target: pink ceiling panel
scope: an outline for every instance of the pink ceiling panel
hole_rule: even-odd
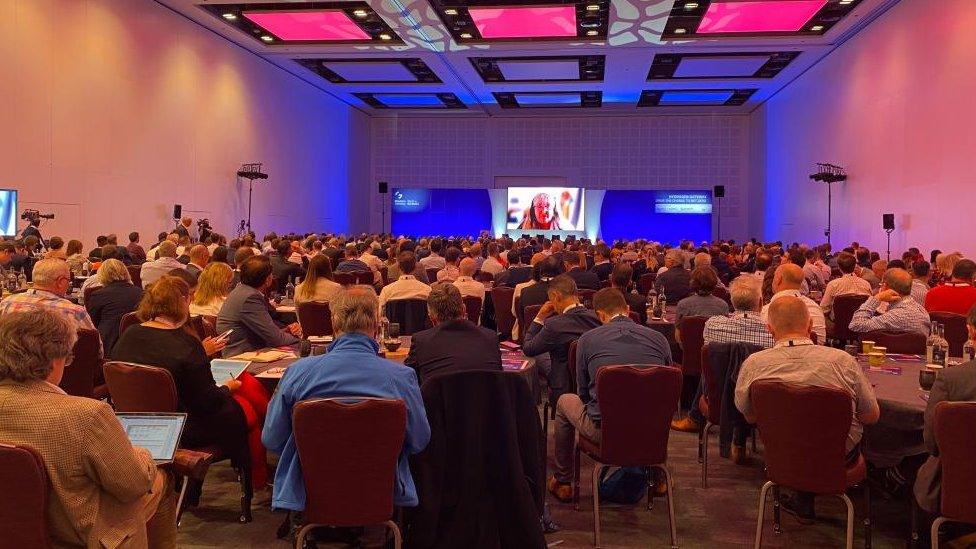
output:
[[[259,25],[270,32],[283,41],[331,41],[368,40],[372,38],[341,10],[317,10],[311,11],[249,12],[242,13],[246,18]]]
[[[469,8],[469,14],[484,39],[516,38],[569,37],[577,36],[575,6],[567,6],[487,8]]]
[[[720,33],[798,32],[829,0],[751,0],[749,1],[712,1],[697,30],[698,34]]]

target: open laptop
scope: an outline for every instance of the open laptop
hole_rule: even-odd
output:
[[[157,465],[172,462],[183,431],[187,415],[183,413],[117,413],[116,415],[133,446],[148,449]]]

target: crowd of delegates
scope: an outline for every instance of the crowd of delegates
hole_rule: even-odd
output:
[[[37,239],[0,243],[0,267],[29,269],[33,286],[0,302],[0,441],[32,444],[42,455],[52,481],[51,534],[60,544],[91,545],[102,536],[130,535],[160,547],[173,546],[171,480],[140,450],[131,448],[105,402],[66,396],[57,386],[80,328],[98,329],[106,358],[161,367],[173,376],[181,409],[189,414],[184,444],[219,446],[235,463],[250,462],[255,487],[265,486],[268,476],[266,450],[281,455],[274,477],[272,507],[292,511],[293,526],[299,526],[306,499],[291,424],[293,406],[307,398],[355,395],[402,399],[407,409],[406,437],[398,464],[395,503],[408,507],[419,503],[407,458],[425,449],[431,434],[419,386],[440,375],[461,370],[502,371],[499,339],[521,339],[523,353],[535,359],[548,384],[548,397],[555,410],[555,469],[546,486],[556,499],[570,502],[574,433],[599,443],[601,418],[596,386],[598,369],[613,364],[672,365],[672,347],[662,334],[646,325],[648,300],[637,289],[645,274],[654,273],[653,291],[674,308],[679,337],[683,319],[704,316],[704,344],[743,343],[754,350],[742,358],[734,405],[751,422],[750,385],[759,380],[778,380],[801,385],[839,388],[851,394],[853,418],[846,449],[856,458],[864,426],[878,421],[880,411],[871,386],[854,357],[827,344],[837,296],[867,296],[849,324],[852,331],[890,330],[928,334],[931,311],[966,314],[971,338],[976,338],[976,263],[960,254],[934,250],[928,259],[914,248],[889,263],[856,242],[836,254],[827,246],[759,242],[667,245],[645,241],[609,243],[536,237],[412,238],[383,235],[268,235],[260,241],[252,234],[230,240],[212,232],[201,241],[193,240],[187,219],[172,232],[163,232],[146,251],[137,232],[121,247],[115,235],[100,236],[86,256],[82,242],[53,236],[42,251]],[[300,359],[287,370],[273,398],[250,374],[231,380],[214,380],[209,367],[210,358],[299,343],[302,326],[278,315],[273,298],[293,288],[295,303],[328,302],[336,338],[327,354]],[[970,362],[936,379],[926,413],[925,438],[932,456],[923,464],[915,491],[922,509],[938,513],[938,451],[932,439],[932,410],[939,401],[976,399],[976,363]],[[404,366],[379,357],[377,340],[387,303],[403,299],[425,300],[431,328],[414,333]],[[464,298],[485,300],[488,283],[513,289],[512,315],[529,324],[502,335],[467,318]],[[674,430],[696,432],[704,426],[698,398],[706,389],[701,383],[690,410],[673,421]],[[783,501],[787,509],[806,519],[814,518],[813,495],[801,493]],[[202,337],[189,323],[197,315],[229,338]],[[368,284],[343,286],[335,280],[339,273],[361,274]],[[735,437],[731,459],[745,464],[744,437]],[[83,306],[68,298],[75,280],[82,280]],[[120,333],[120,319],[133,311],[141,322]],[[576,341],[576,372],[569,372],[569,343]],[[580,301],[580,290],[595,291],[587,307]],[[658,496],[668,491],[663,479],[654,479]],[[198,483],[188,492],[191,505],[200,495]],[[536,316],[526,320],[525,309],[538,304]],[[50,436],[55,431],[78,437],[77,441]],[[65,429],[64,416],[77,422],[77,429]]]

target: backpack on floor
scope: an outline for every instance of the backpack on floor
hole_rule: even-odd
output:
[[[646,494],[649,481],[649,472],[647,468],[639,467],[613,467],[605,466],[599,476],[599,492],[600,500],[604,502],[627,504],[639,503]]]

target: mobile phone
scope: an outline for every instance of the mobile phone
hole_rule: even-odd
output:
[[[233,329],[230,329],[215,338],[215,341],[220,341],[228,339],[230,335],[233,331]]]

